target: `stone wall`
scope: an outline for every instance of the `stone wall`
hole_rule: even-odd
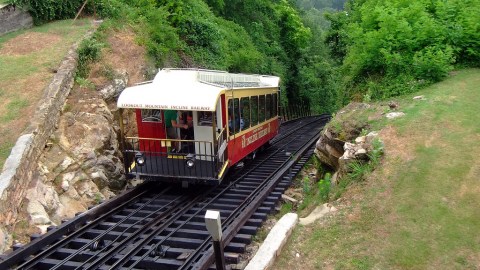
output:
[[[80,41],[70,49],[50,84],[45,88],[43,96],[39,103],[30,125],[23,134],[17,141],[10,155],[6,161],[0,179],[0,224],[9,227],[15,222],[23,201],[26,192],[31,184],[31,180],[37,171],[38,161],[40,156],[45,148],[46,142],[55,130],[60,116],[61,110],[69,93],[73,85],[78,56],[76,52]],[[93,29],[84,37],[87,38],[92,35]]]
[[[23,10],[12,5],[0,5],[0,36],[7,33],[26,28],[30,28],[33,24],[33,20],[29,13]]]

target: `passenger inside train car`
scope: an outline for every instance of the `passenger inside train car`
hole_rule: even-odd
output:
[[[194,148],[194,144],[195,143],[191,142],[195,137],[194,132],[193,119],[193,115],[192,111],[184,111],[179,114],[180,120],[179,118],[180,123],[187,125],[187,129],[181,129],[180,132],[180,139],[183,141],[180,149],[180,153],[194,153],[195,149]]]

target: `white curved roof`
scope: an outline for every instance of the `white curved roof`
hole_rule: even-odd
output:
[[[225,72],[204,70],[182,69],[162,69],[155,77],[153,81],[127,88],[120,94],[117,103],[118,108],[171,109],[175,110],[210,111],[214,111],[216,106],[217,99],[222,92],[227,89],[270,87],[278,87],[279,83],[279,78],[274,76],[253,75],[241,74],[233,74]]]

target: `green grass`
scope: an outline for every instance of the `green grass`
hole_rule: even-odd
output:
[[[480,266],[480,163],[478,154],[480,150],[480,69],[461,70],[443,82],[429,87],[414,95],[425,95],[426,101],[413,101],[411,95],[397,99],[407,116],[393,121],[380,120],[380,124],[390,124],[403,140],[400,146],[387,145],[385,160],[380,167],[370,175],[365,183],[349,186],[344,199],[349,201],[333,219],[310,230],[298,227],[274,269],[287,269],[300,264],[303,269],[476,269]],[[389,154],[389,146],[408,152],[409,160]],[[294,250],[301,254],[300,260],[291,257]]]
[[[13,100],[9,102],[6,106],[7,111],[6,114],[2,115],[0,118],[0,122],[3,123],[7,123],[15,119],[20,114],[21,110],[29,105],[29,103],[27,100],[19,98],[14,98]]]
[[[43,43],[30,43],[28,48],[22,47],[19,43],[14,43],[15,49],[24,49],[22,53],[0,53],[0,130],[2,134],[0,138],[0,170],[10,152],[11,148],[33,115],[29,115],[35,111],[34,107],[38,102],[44,90],[54,75],[52,71],[57,68],[73,43],[81,39],[92,26],[89,20],[78,20],[74,24],[72,20],[62,20],[25,30],[13,32],[0,37],[0,49],[4,48],[14,38],[33,33],[40,33],[45,34]]]

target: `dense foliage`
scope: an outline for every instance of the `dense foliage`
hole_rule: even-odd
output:
[[[344,99],[348,101],[351,97],[384,98],[414,91],[420,86],[442,80],[455,65],[466,66],[479,66],[480,60],[480,0],[455,0],[443,1],[421,0],[416,1],[394,0],[364,0],[348,2],[346,11],[330,14],[328,17],[332,25],[326,39],[332,51],[333,55],[342,65],[345,86]]]
[[[455,66],[478,66],[480,62],[480,0],[422,0],[416,1],[394,0],[334,0],[143,0],[97,0],[87,2],[84,13],[94,13],[108,20],[103,24],[112,27],[127,25],[136,29],[139,42],[144,45],[158,67],[191,67],[226,70],[232,72],[241,72],[279,75],[282,79],[282,95],[284,104],[309,103],[316,112],[330,112],[353,99],[380,99],[414,91],[421,86],[443,79]],[[84,0],[59,1],[46,0],[10,0],[16,4],[29,8],[37,22],[74,17]],[[345,2],[345,9],[340,11]]]
[[[232,72],[257,73],[279,75],[282,79],[282,95],[284,104],[310,103],[319,112],[331,111],[334,107],[334,93],[330,65],[322,59],[329,56],[325,52],[325,46],[321,40],[322,34],[307,27],[293,1],[281,0],[276,1],[266,0],[135,0],[97,0],[88,2],[82,14],[96,14],[108,20],[103,24],[115,27],[127,24],[137,30],[139,42],[144,45],[158,67],[193,67],[226,70]],[[64,1],[42,0],[11,0],[17,4],[29,8],[36,21],[41,22],[65,18],[73,18],[85,0]],[[85,50],[93,48],[92,46],[83,46]]]

